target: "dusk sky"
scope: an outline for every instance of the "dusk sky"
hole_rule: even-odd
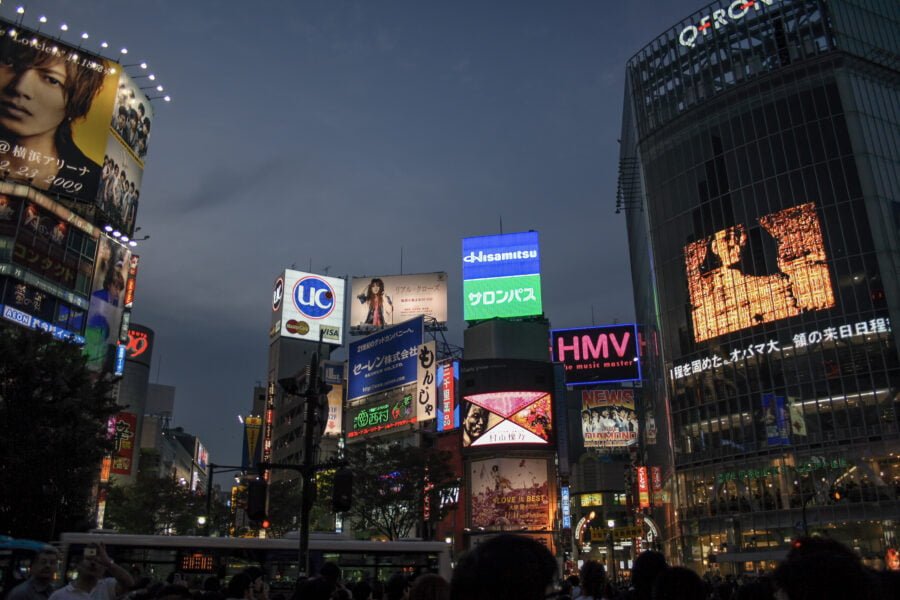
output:
[[[249,412],[253,385],[265,380],[272,281],[289,267],[337,276],[392,275],[402,273],[445,271],[449,274],[449,342],[462,345],[461,238],[503,232],[534,229],[540,233],[545,314],[554,328],[629,321],[634,315],[624,217],[614,213],[625,62],[646,43],[702,6],[705,2],[621,1],[272,1],[60,0],[27,2],[24,25],[35,28],[42,13],[49,18],[42,31],[56,31],[69,43],[88,31],[87,48],[99,52],[99,41],[130,51],[122,64],[147,61],[173,102],[157,101],[136,224],[151,238],[140,245],[141,264],[133,320],[156,331],[151,381],[177,387],[173,424],[199,436],[216,464],[233,464],[240,459],[242,429],[236,415]],[[15,20],[16,2],[3,2],[0,15]]]

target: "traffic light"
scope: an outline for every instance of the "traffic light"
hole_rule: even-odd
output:
[[[268,522],[268,506],[269,502],[268,485],[266,481],[262,479],[251,480],[248,484],[247,499],[247,514],[250,519],[259,523]]]
[[[333,487],[332,508],[335,513],[349,511],[352,506],[352,497],[353,475],[351,470],[347,468],[342,468],[336,472],[334,476]]]

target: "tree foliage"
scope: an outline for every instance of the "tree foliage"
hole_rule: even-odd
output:
[[[272,524],[268,534],[273,537],[283,537],[287,532],[299,530],[300,526],[300,515],[302,499],[302,479],[298,476],[290,480],[283,480],[273,483],[269,487],[269,517]],[[316,495],[310,515],[310,531],[334,531],[335,516],[331,509],[331,483],[334,474],[330,471],[319,471],[316,476]]]
[[[108,492],[104,527],[115,529],[122,533],[159,535],[166,534],[201,534],[205,532],[205,527],[198,525],[198,517],[206,515],[206,495],[193,492],[170,477],[164,478],[140,475],[133,485],[111,485]],[[229,518],[226,508],[214,497],[211,506],[212,510],[210,531],[227,531]]]
[[[411,535],[415,530],[416,525],[422,522],[427,483],[435,491],[456,481],[449,462],[449,453],[430,448],[416,448],[377,439],[351,445],[347,448],[347,458],[353,474],[353,506],[347,515],[353,524],[354,530],[380,534],[393,541]],[[432,509],[437,512],[441,510],[437,502],[432,502]]]
[[[56,539],[60,532],[85,530],[90,527],[93,514],[92,493],[103,456],[113,446],[108,434],[108,419],[117,409],[110,393],[111,384],[88,370],[81,348],[73,344],[54,340],[49,334],[17,327],[1,327],[0,333],[0,491],[0,532],[18,537],[46,540]]]

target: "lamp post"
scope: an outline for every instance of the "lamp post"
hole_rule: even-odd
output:
[[[608,564],[608,572],[610,575],[610,579],[614,584],[616,580],[615,567],[614,548],[613,533],[615,526],[615,519],[607,519],[608,533],[608,552],[607,556]]]

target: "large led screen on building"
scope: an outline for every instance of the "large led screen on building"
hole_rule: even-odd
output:
[[[517,233],[467,238],[462,240],[462,259],[464,319],[468,321],[488,319],[499,317],[518,317],[542,315],[539,239],[535,231]]]
[[[416,408],[413,393],[404,393],[374,402],[351,408],[348,412],[348,421],[346,434],[348,439],[390,431],[399,427],[416,423]]]
[[[351,282],[350,305],[350,333],[355,335],[366,334],[420,316],[425,316],[430,327],[445,328],[447,319],[447,274],[442,272],[433,273],[372,277],[353,278]]]
[[[138,202],[145,153],[153,116],[149,100],[119,64],[0,19],[0,170],[9,172],[9,178],[29,182],[34,188],[64,195],[98,206],[105,221],[127,234],[132,233]]]
[[[637,380],[641,378],[637,339],[637,327],[632,324],[556,330],[551,331],[551,348],[554,361],[563,363],[565,370],[565,382],[569,385],[581,385],[604,382],[616,382]]]
[[[503,391],[469,395],[465,396],[463,425],[463,447],[502,445],[549,445],[553,438],[552,395],[544,391]]]
[[[582,430],[585,448],[626,448],[637,443],[638,436],[638,422],[635,410],[634,389],[614,389],[582,390]]]
[[[550,497],[548,460],[533,458],[491,458],[493,459],[471,461],[470,470],[471,508],[470,527],[491,530],[529,529],[552,529],[551,517],[553,508]]]
[[[317,342],[321,338],[324,343],[340,346],[343,342],[344,298],[345,281],[341,279],[293,270],[285,270],[282,276],[278,277],[273,287],[272,303],[273,319],[271,331],[272,335]]]
[[[814,203],[806,203],[758,218],[761,236],[771,236],[777,246],[777,270],[766,273],[748,256],[762,251],[762,242],[752,240],[745,225],[739,224],[719,231],[707,238],[688,244],[684,249],[687,278],[695,340],[699,342],[761,324],[833,307],[835,302],[820,223]]]
[[[86,340],[84,350],[88,360],[88,367],[98,370],[104,369],[110,348],[116,346],[119,340],[124,308],[124,294],[128,277],[131,253],[128,249],[102,234],[98,240],[98,247],[85,335]]]
[[[352,400],[375,394],[416,382],[418,373],[418,356],[423,336],[423,318],[419,317],[380,331],[367,337],[351,342],[349,346],[348,359],[349,366],[347,399]]]

